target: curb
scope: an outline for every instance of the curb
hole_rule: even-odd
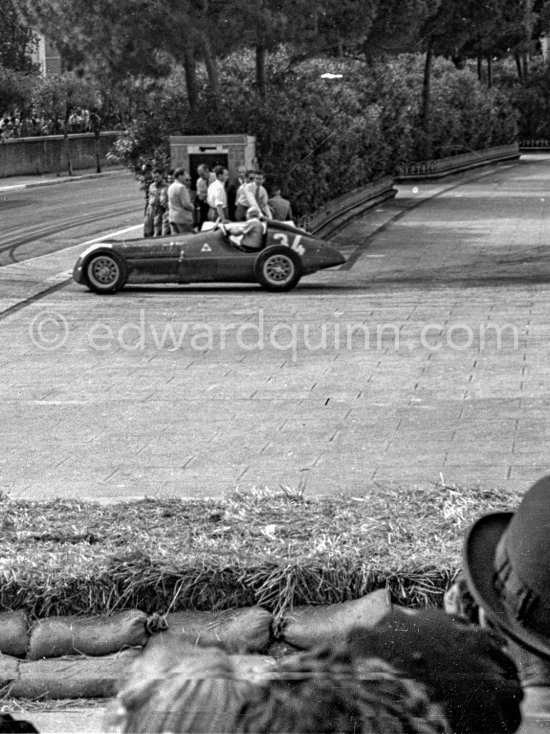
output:
[[[78,182],[83,180],[107,177],[111,175],[125,171],[127,169],[115,169],[117,170],[104,171],[97,173],[76,174],[72,176],[60,176],[55,178],[42,180],[35,180],[28,183],[24,183],[9,185],[5,185],[1,182],[9,181],[10,177],[4,179],[0,179],[0,191],[11,191],[21,189],[27,189],[53,185]]]

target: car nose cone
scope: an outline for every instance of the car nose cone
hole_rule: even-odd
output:
[[[346,262],[346,258],[332,245],[326,244],[323,248],[321,252],[321,256],[323,267],[333,267],[342,265]]]

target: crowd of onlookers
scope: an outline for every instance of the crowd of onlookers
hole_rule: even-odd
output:
[[[28,117],[24,116],[6,114],[0,117],[0,141],[9,139],[62,134],[64,126],[62,119],[47,119],[36,116]],[[72,134],[77,133],[93,132],[94,117],[87,109],[72,113],[68,121],[68,132]]]
[[[207,164],[200,164],[197,169],[195,179],[183,167],[166,171],[145,164],[139,173],[140,187],[145,196],[144,223],[144,237],[151,237],[200,231],[205,223],[218,221],[225,225],[234,222],[266,221],[272,219],[292,222],[293,217],[291,203],[281,195],[281,187],[275,182],[266,190],[263,173],[258,170],[247,170],[245,166],[238,167],[235,178],[230,179],[228,169],[218,164],[212,171]],[[236,234],[247,234],[244,223]]]
[[[528,734],[550,732],[550,476],[536,482],[524,496],[516,511],[490,512],[473,523],[465,535],[462,561],[463,577],[447,592],[445,610],[412,610],[396,607],[373,626],[356,626],[343,641],[330,641],[318,648],[281,657],[273,666],[253,671],[242,664],[243,657],[218,648],[195,648],[192,641],[158,645],[139,659],[129,679],[123,682],[105,720],[106,732],[167,732],[186,734],[218,734],[231,732],[333,734]],[[20,723],[10,720],[1,731],[34,731],[12,728]]]

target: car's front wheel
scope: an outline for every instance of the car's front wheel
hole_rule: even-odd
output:
[[[125,284],[127,279],[127,269],[125,263],[119,256],[114,253],[98,253],[91,256],[87,261],[84,267],[84,273],[86,284],[90,290],[100,294],[111,294],[116,292],[122,288]]]
[[[264,288],[273,291],[287,291],[293,289],[298,283],[301,277],[303,271],[300,257],[292,250],[287,247],[281,246],[273,246],[261,252],[258,256],[255,262],[255,274],[258,281]]]

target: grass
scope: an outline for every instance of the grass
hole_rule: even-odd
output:
[[[440,605],[444,591],[459,569],[461,544],[465,529],[476,517],[491,510],[517,506],[518,496],[498,489],[456,487],[443,484],[424,487],[375,487],[369,497],[342,496],[313,499],[305,498],[302,489],[283,487],[277,490],[237,491],[225,499],[186,500],[176,499],[152,499],[104,506],[93,502],[57,500],[45,502],[19,501],[0,494],[0,610],[25,609],[32,618],[63,614],[101,614],[132,608],[161,613],[185,609],[210,610],[259,604],[273,612],[277,619],[292,605],[341,602],[361,596],[376,588],[389,585],[396,603],[412,606]]]

